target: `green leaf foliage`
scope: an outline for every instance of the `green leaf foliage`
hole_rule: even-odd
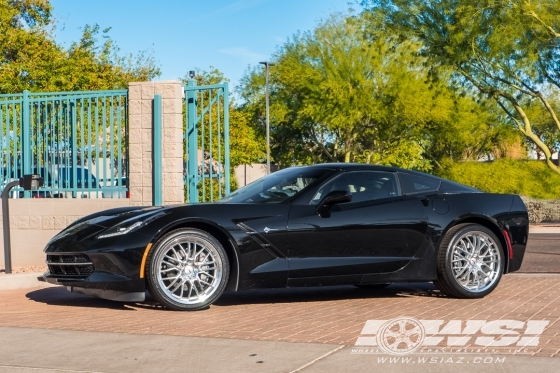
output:
[[[560,176],[553,171],[542,161],[531,161],[503,159],[492,162],[454,162],[439,170],[438,175],[445,178],[491,193],[512,193],[540,199],[560,199]]]
[[[158,76],[160,72],[150,52],[141,52],[136,55],[120,55],[119,49],[109,36],[109,29],[101,30],[98,25],[84,25],[81,40],[72,43],[67,50],[55,42],[53,33],[54,25],[51,18],[52,7],[48,0],[0,0],[0,93],[19,93],[26,89],[32,91],[69,91],[115,89],[127,88],[129,81],[146,81]]]
[[[527,0],[363,0],[362,4],[369,8],[364,15],[369,18],[372,31],[384,25],[402,40],[414,40],[420,42],[420,53],[427,58],[434,76],[447,73],[450,68],[456,73],[451,77],[457,86],[467,91],[476,91],[480,96],[493,100],[504,113],[504,120],[526,137],[528,141],[544,155],[547,163],[554,172],[560,174],[560,168],[552,162],[552,155],[558,148],[558,139],[560,135],[559,105],[560,97],[560,0],[531,1]]]
[[[482,106],[473,101],[473,95],[458,91],[445,80],[434,79],[424,57],[420,55],[420,44],[413,40],[399,40],[381,27],[371,31],[367,18],[360,16],[350,17],[338,14],[321,23],[311,32],[297,33],[279,49],[270,68],[272,156],[282,166],[320,162],[363,162],[397,166],[427,171],[438,167],[439,161],[445,158],[459,159],[468,158],[474,159],[494,152],[508,136],[500,136],[510,131],[482,99]],[[259,66],[247,70],[239,88],[244,102],[240,109],[248,114],[251,122],[260,133],[264,133],[264,69]]]

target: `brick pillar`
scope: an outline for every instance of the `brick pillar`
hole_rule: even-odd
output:
[[[160,94],[162,98],[163,128],[163,158],[162,162],[163,174],[163,204],[175,204],[184,202],[183,187],[183,126],[182,105],[183,89],[180,81],[162,81],[158,82],[134,82],[129,84],[129,175],[130,205],[152,205],[152,140],[153,118],[153,99],[155,94]]]

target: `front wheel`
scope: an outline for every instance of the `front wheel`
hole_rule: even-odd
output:
[[[197,229],[177,229],[163,236],[149,253],[146,264],[146,274],[148,289],[154,298],[161,304],[170,309],[177,310],[198,310],[209,306],[224,292],[229,275],[229,265],[225,251],[219,241],[207,233]]]
[[[460,224],[450,229],[443,239],[440,245],[437,260],[438,279],[434,283],[444,294],[459,298],[481,298],[492,292],[500,281],[504,267],[504,255],[502,245],[494,233],[486,227],[476,224]]]

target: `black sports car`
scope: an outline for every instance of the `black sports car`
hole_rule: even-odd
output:
[[[267,176],[234,192],[216,203],[157,207],[128,207],[103,211],[80,219],[54,237],[45,249],[49,269],[41,279],[48,282],[67,286],[70,291],[121,301],[143,301],[147,289],[159,303],[176,310],[195,310],[209,306],[226,290],[348,284],[367,287],[382,287],[395,282],[433,282],[445,294],[461,298],[478,298],[487,295],[497,286],[502,274],[518,270],[521,265],[528,237],[528,213],[519,196],[483,193],[472,188],[422,173],[395,168],[360,164],[319,164],[310,166],[288,168]]]

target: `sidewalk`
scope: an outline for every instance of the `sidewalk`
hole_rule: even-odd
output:
[[[483,370],[488,373],[500,372],[521,373],[532,371],[556,373],[560,362],[559,358],[548,358],[513,356],[501,356],[498,361],[495,355],[478,361],[471,355],[439,355],[433,357],[435,362],[418,364],[421,355],[409,354],[404,360],[397,356],[351,354],[351,346],[327,344],[251,341],[235,339],[183,337],[159,335],[129,335],[125,334],[0,327],[0,373],[59,373],[82,372],[103,373],[202,372],[225,373],[241,372],[252,373],[300,372],[304,373],[323,372],[416,372],[422,371],[441,372],[455,371],[459,368],[461,372],[479,372]]]
[[[37,277],[43,274],[42,272],[33,272],[29,273],[23,273],[1,274],[0,277],[0,290],[30,289],[37,288],[49,287],[54,285],[43,282],[38,281]]]

